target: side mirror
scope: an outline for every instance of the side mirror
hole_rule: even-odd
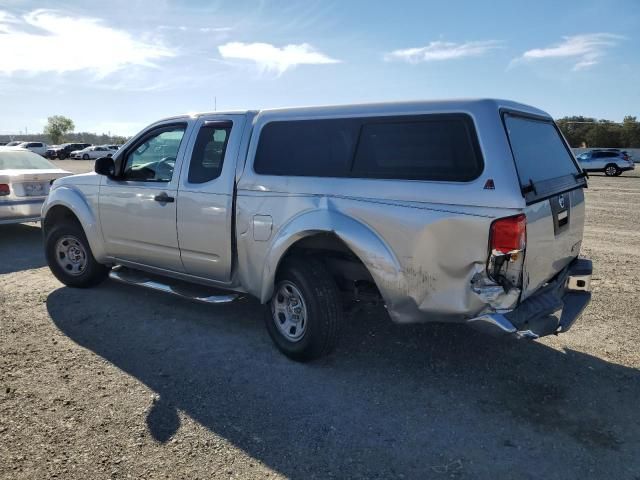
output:
[[[97,174],[106,176],[112,179],[115,175],[115,165],[114,160],[110,157],[101,157],[96,160],[94,166],[94,170]]]

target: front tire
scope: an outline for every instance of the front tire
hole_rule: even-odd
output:
[[[339,329],[342,323],[342,307],[339,293],[335,282],[321,262],[311,257],[286,259],[277,276],[273,295],[265,315],[266,327],[272,339],[280,351],[293,360],[303,362],[313,360],[330,353],[337,343]]]
[[[84,154],[82,157],[83,160],[87,160],[89,159],[89,155],[88,154]]]
[[[45,255],[50,269],[59,281],[70,287],[81,288],[86,288],[94,286],[105,280],[109,272],[109,268],[97,262],[92,253],[84,231],[79,224],[72,222],[65,222],[51,228],[47,233],[45,239]]]
[[[617,176],[621,174],[623,172],[614,164],[610,164],[606,166],[604,171],[606,176]]]

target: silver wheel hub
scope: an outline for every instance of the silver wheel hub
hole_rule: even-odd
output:
[[[272,298],[271,305],[273,320],[280,333],[288,340],[295,342],[300,340],[305,335],[307,324],[307,309],[302,295],[299,289],[291,282],[287,281],[279,282]]]
[[[56,242],[55,252],[57,264],[67,273],[74,276],[80,275],[85,271],[87,260],[86,250],[82,244],[76,237],[69,235],[65,235]]]

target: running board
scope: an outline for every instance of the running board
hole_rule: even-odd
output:
[[[204,286],[189,283],[174,279],[147,274],[143,272],[120,266],[115,266],[109,274],[109,277],[116,281],[127,284],[135,285],[176,296],[201,303],[210,304],[223,304],[230,303],[240,298],[240,295],[236,293],[224,293],[220,290]]]

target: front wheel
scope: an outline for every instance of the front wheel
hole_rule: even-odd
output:
[[[623,172],[614,164],[610,164],[605,167],[605,175],[610,176],[617,176],[621,174]]]
[[[50,269],[57,279],[67,286],[79,288],[87,288],[98,284],[105,280],[109,272],[109,268],[97,262],[92,253],[82,227],[74,222],[65,222],[55,226],[46,234],[45,243],[45,255]]]
[[[321,262],[313,258],[292,258],[286,260],[280,269],[265,318],[267,329],[272,339],[281,352],[295,361],[309,361],[330,353],[336,345],[340,326],[342,322],[342,309],[339,292],[334,280]]]
[[[89,159],[89,155],[87,154],[85,154],[82,156],[83,160],[87,160]]]

